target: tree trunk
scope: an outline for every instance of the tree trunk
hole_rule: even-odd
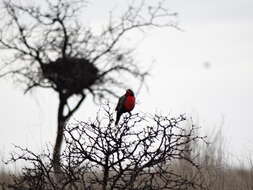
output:
[[[61,93],[59,96],[59,97],[58,117],[57,118],[57,134],[54,148],[53,155],[52,166],[53,164],[54,171],[56,174],[57,175],[61,173],[61,162],[60,158],[61,150],[63,139],[65,125],[67,118],[66,116],[65,118],[63,111],[64,113],[64,107],[66,104],[66,100],[67,100]]]
[[[64,115],[64,107],[67,106],[67,100],[70,96],[67,94],[61,93],[60,91],[59,96],[59,105],[58,109],[57,126],[57,134],[54,148],[53,155],[52,164],[55,174],[56,179],[60,182],[61,178],[62,171],[61,170],[61,149],[63,141],[64,131],[66,124],[67,121],[80,106],[85,98],[86,97],[85,94],[81,94],[81,97],[77,103],[74,107],[74,108],[70,110],[69,106],[68,108],[69,108],[68,112]]]

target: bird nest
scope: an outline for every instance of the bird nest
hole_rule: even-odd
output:
[[[47,64],[43,65],[42,71],[43,73],[43,78],[48,79],[51,84],[55,86],[57,91],[69,94],[69,95],[82,93],[83,89],[87,89],[91,87],[95,83],[98,78],[98,70],[96,66],[88,60],[83,58],[58,58],[56,61],[50,62]]]

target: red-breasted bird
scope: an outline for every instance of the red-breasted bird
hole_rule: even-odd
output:
[[[117,105],[115,109],[117,113],[116,118],[115,125],[117,125],[119,121],[122,114],[128,112],[131,114],[130,112],[132,111],[135,106],[135,97],[133,91],[130,89],[128,89],[124,95],[120,97]]]

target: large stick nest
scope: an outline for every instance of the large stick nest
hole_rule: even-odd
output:
[[[83,58],[59,58],[55,61],[50,62],[47,64],[43,65],[42,71],[43,73],[43,78],[48,79],[50,83],[54,85],[55,86],[57,91],[71,95],[74,94],[78,94],[82,93],[83,90],[86,89],[90,88],[95,83],[98,78],[98,70],[96,66],[88,60]]]

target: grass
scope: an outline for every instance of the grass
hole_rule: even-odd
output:
[[[226,151],[225,139],[222,133],[222,128],[215,131],[213,136],[208,136],[208,140],[210,143],[202,145],[195,144],[191,147],[195,155],[199,155],[198,162],[201,166],[202,178],[204,178],[209,190],[253,190],[253,161],[250,157],[245,161],[239,160],[240,165],[234,165],[230,164],[230,153]],[[186,173],[190,173],[191,176],[193,171],[186,171]],[[189,168],[186,169],[189,170]]]

